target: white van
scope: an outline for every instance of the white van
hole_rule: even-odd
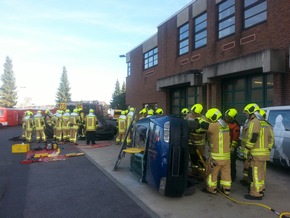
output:
[[[270,158],[270,162],[290,168],[290,106],[274,106],[272,107],[262,108],[266,111],[267,117],[268,122],[272,125],[274,134],[274,146],[271,152]]]

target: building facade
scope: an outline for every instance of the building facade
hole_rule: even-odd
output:
[[[212,107],[217,107],[223,112],[233,106],[241,113],[245,105],[252,102],[256,103],[261,107],[281,105],[290,105],[290,79],[289,60],[290,38],[290,0],[194,0],[160,25],[156,34],[127,53],[126,58],[128,69],[126,81],[126,103],[140,109],[147,105],[151,107],[162,107],[166,114],[180,114],[181,109],[186,106],[189,110],[194,103],[202,103],[205,109]]]

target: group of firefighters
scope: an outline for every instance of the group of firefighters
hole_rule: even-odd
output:
[[[245,196],[246,199],[255,200],[262,200],[265,193],[265,185],[266,161],[270,160],[270,152],[274,143],[273,127],[266,121],[266,113],[256,103],[250,103],[244,107],[244,112],[246,116],[246,120],[242,128],[236,119],[238,112],[234,107],[226,110],[223,120],[223,115],[218,108],[210,108],[203,116],[203,106],[200,104],[194,104],[190,110],[182,108],[181,113],[189,125],[189,151],[192,168],[200,168],[200,163],[203,163],[206,187],[202,189],[203,192],[215,194],[218,188],[226,195],[230,195],[232,181],[236,180],[237,171],[236,167],[237,153],[238,146],[244,155],[243,179],[239,182],[244,186],[248,186],[248,192]],[[122,111],[121,115],[118,119],[118,134],[115,140],[117,144],[124,142],[125,133],[133,118],[134,108],[130,108],[130,112],[126,115],[126,111]],[[139,113],[139,119],[154,115],[163,115],[163,109],[159,108],[155,110],[143,108]],[[131,137],[129,132],[127,139],[127,144],[131,144]],[[206,151],[206,144],[208,147],[208,154]]]
[[[33,142],[34,133],[35,131],[35,136],[36,142],[45,142],[49,139],[53,140],[57,142],[69,142],[73,144],[77,145],[77,141],[78,137],[82,137],[86,139],[87,144],[95,144],[95,138],[96,130],[98,126],[98,121],[93,109],[89,109],[89,114],[85,115],[83,110],[75,108],[71,113],[69,109],[64,110],[57,110],[55,114],[51,113],[50,110],[46,110],[44,116],[41,110],[37,111],[35,115],[30,111],[26,111],[23,118],[22,127],[23,130],[22,135],[22,139],[27,142]]]

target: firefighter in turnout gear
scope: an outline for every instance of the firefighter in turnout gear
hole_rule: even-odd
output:
[[[205,157],[205,153],[206,135],[207,135],[205,130],[201,128],[192,128],[190,127],[189,138],[189,151],[191,162],[192,167],[194,172],[196,170],[193,168],[202,168],[203,171],[205,166],[202,166],[205,164],[200,163],[202,157],[203,161],[202,162],[204,162],[206,158]],[[203,110],[203,106],[200,104],[194,104],[191,109],[191,113],[187,114],[185,118],[188,122],[191,127],[191,122],[196,122],[200,123],[206,120],[203,114],[202,115]]]
[[[25,117],[24,122],[24,126],[26,134],[25,136],[26,142],[32,142],[33,130],[34,129],[33,114],[30,110],[28,113],[28,116]]]
[[[95,144],[96,132],[98,121],[93,109],[90,109],[89,112],[88,116],[87,114],[84,120],[84,129],[86,133],[86,144],[89,145],[91,141],[92,145],[94,145]]]
[[[79,112],[80,118],[80,123],[78,133],[78,138],[80,139],[84,139],[86,138],[85,127],[85,114],[82,108],[77,112]]]
[[[116,144],[119,144],[124,142],[124,138],[126,133],[127,127],[125,112],[126,111],[122,111],[120,116],[117,121],[118,123],[118,134],[116,138]]]
[[[126,128],[128,129],[133,118],[134,113],[135,109],[132,107],[131,107],[129,112],[126,117],[126,122],[127,126]],[[128,134],[127,139],[127,144],[130,145],[131,143],[131,130]]]
[[[262,117],[259,112],[260,109],[258,105],[254,103],[250,103],[244,108],[244,112],[248,120],[247,126],[243,130],[242,139],[242,143],[245,149],[245,153],[247,153],[247,158],[250,164],[249,171],[250,187],[249,194],[245,195],[245,198],[251,200],[262,200],[263,195],[264,197],[265,183],[266,161],[270,161],[270,151],[273,145],[274,139],[273,132],[268,123]]]
[[[237,110],[234,108],[229,108],[225,113],[225,120],[227,123],[229,127],[230,131],[231,152],[231,177],[232,181],[235,181],[237,172],[236,167],[237,153],[237,149],[240,145],[240,126],[236,119],[237,115]]]
[[[61,110],[58,110],[54,116],[53,118],[54,126],[54,138],[57,142],[61,142],[62,140],[62,114]]]
[[[70,129],[69,125],[70,111],[69,109],[66,109],[65,113],[62,116],[62,140],[65,142],[69,142],[70,140]]]
[[[36,135],[36,141],[39,142],[40,142],[41,139],[44,142],[46,142],[45,127],[44,116],[43,118],[42,113],[40,110],[34,115],[33,119],[35,127]]]
[[[74,109],[70,116],[69,120],[70,132],[70,142],[73,144],[77,145],[77,135],[80,121],[80,117],[78,113],[78,110],[76,109]]]
[[[229,128],[226,122],[221,119],[222,113],[216,108],[210,108],[206,114],[206,118],[211,122],[202,122],[201,127],[207,131],[209,139],[210,152],[209,157],[207,161],[206,171],[207,175],[206,182],[206,187],[202,191],[213,194],[217,193],[218,176],[221,175],[220,184],[221,191],[228,196],[230,194],[231,184],[230,159],[230,139]]]

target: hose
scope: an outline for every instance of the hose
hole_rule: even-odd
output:
[[[273,212],[278,216],[280,217],[278,218],[290,218],[290,212],[283,212],[281,213],[270,207],[264,204],[259,203],[255,202],[245,202],[239,201],[226,195],[219,189],[217,189],[219,193],[221,193],[223,196],[232,201],[239,204],[250,205],[255,206],[259,206],[272,211]]]

